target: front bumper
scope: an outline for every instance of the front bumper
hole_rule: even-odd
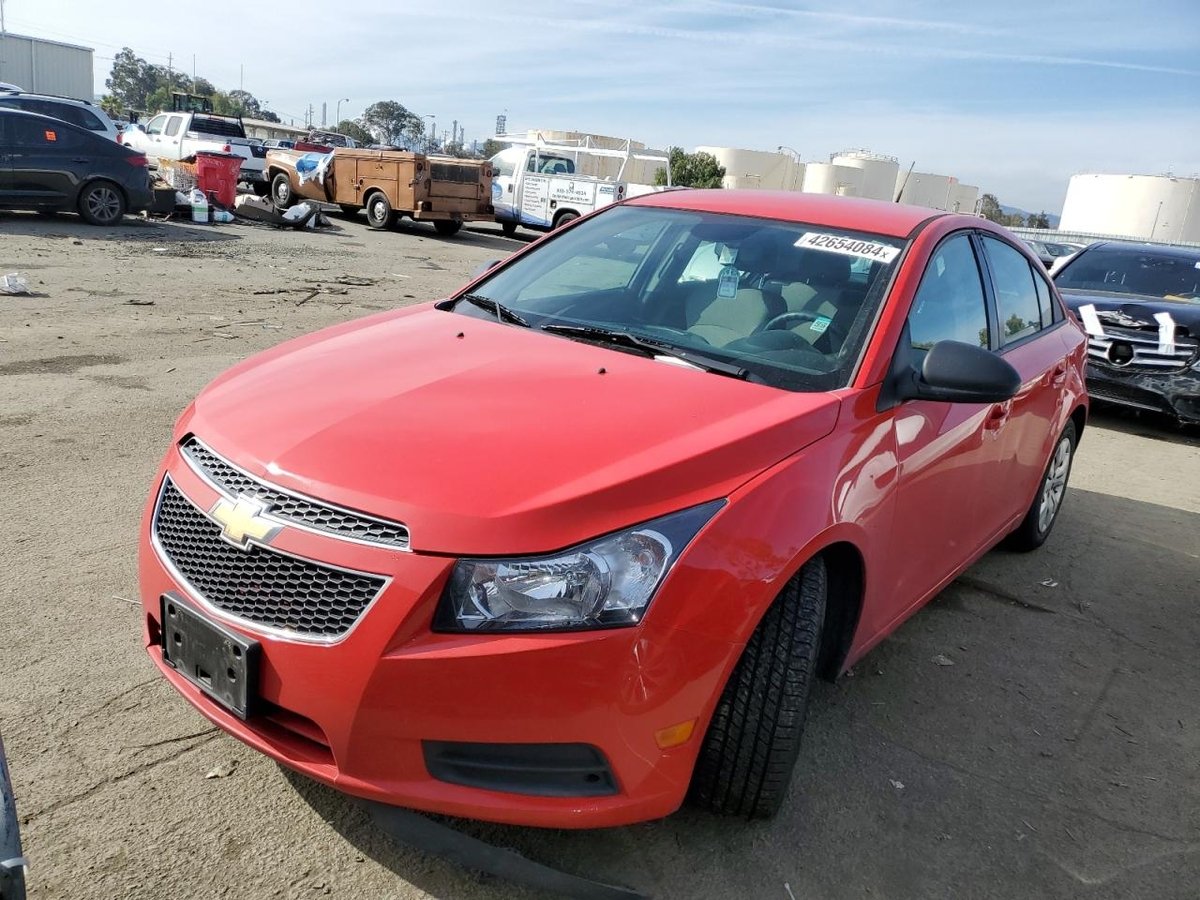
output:
[[[1181,371],[1164,373],[1126,370],[1089,363],[1086,370],[1087,389],[1091,398],[1133,408],[1148,410],[1166,414],[1186,423],[1200,423],[1200,372],[1191,368]]]
[[[322,642],[296,640],[226,616],[192,593],[150,540],[151,501],[143,528],[139,559],[145,646],[167,680],[210,721],[281,763],[348,794],[425,811],[523,825],[584,828],[618,825],[665,816],[679,807],[686,793],[707,715],[739,650],[736,645],[646,622],[639,627],[580,633],[490,635],[434,634],[429,628],[454,559],[350,542],[287,527],[271,543],[278,551],[389,578],[388,585],[343,638]],[[246,720],[237,718],[164,663],[160,647],[159,597],[170,591],[182,593],[216,619],[261,643],[259,709]],[[497,745],[581,745],[596,749],[611,775],[612,791],[546,791],[539,785],[496,790],[434,778],[429,769],[446,743]],[[167,462],[173,484],[201,510],[211,509],[221,495],[171,450]],[[655,734],[690,719],[697,723],[690,741],[667,750],[659,749]],[[672,589],[670,576],[655,602]]]

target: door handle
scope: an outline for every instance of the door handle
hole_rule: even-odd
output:
[[[995,431],[1002,427],[1008,419],[1011,411],[1011,401],[1007,401],[994,405],[990,411],[984,424],[985,430],[990,430]]]

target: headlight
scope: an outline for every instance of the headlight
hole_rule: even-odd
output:
[[[661,582],[688,543],[725,502],[714,501],[623,530],[548,556],[495,559],[464,559],[457,562],[438,607],[433,627],[438,631],[520,631],[573,630],[634,625],[639,622]]]

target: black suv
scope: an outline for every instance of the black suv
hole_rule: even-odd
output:
[[[0,208],[48,211],[75,210],[88,222],[95,225],[115,225],[126,213],[140,211],[151,207],[153,196],[146,157],[100,135],[57,119],[41,115],[0,108]]]

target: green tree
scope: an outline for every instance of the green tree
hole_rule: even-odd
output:
[[[338,123],[336,127],[337,132],[351,138],[359,143],[366,144],[370,144],[375,142],[374,137],[360,125],[353,120],[347,119]]]
[[[698,188],[722,188],[726,170],[713,155],[704,152],[688,153],[679,147],[670,147],[668,152],[670,161],[671,181],[674,185]],[[654,183],[660,185],[667,185],[666,169],[659,169],[656,173]]]
[[[414,148],[420,145],[423,137],[423,120],[396,101],[379,101],[367,107],[359,120],[360,125],[373,135],[379,143],[401,145],[407,145]]]
[[[489,159],[505,149],[506,145],[499,141],[489,137],[484,143],[480,150],[482,157]]]
[[[142,110],[147,108],[149,95],[159,86],[155,68],[136,55],[131,48],[125,47],[115,55],[110,74],[105,83],[109,91],[110,105],[119,110],[133,109]]]
[[[1050,229],[1050,224],[1048,215],[1043,211],[1037,214],[1031,214],[1027,221],[1027,227],[1041,229]]]
[[[1004,214],[997,197],[989,192],[982,195],[980,202],[980,213],[982,217],[991,221],[999,223],[1003,223]]]

